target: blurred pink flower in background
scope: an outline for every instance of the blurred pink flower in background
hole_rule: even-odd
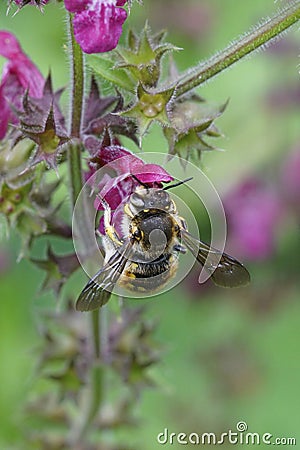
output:
[[[4,137],[7,131],[8,126],[10,123],[14,124],[18,123],[18,119],[14,113],[12,107],[18,110],[22,107],[23,94],[27,91],[31,97],[38,98],[42,97],[45,80],[37,68],[22,50],[18,41],[14,35],[6,31],[0,31],[0,55],[8,59],[8,62],[4,65],[0,87],[0,106],[1,110],[0,121],[0,140]]]
[[[285,161],[282,166],[280,175],[281,179],[282,187],[283,194],[287,203],[293,206],[300,212],[300,147],[290,153]]]
[[[150,23],[154,24],[156,28],[163,28],[172,30],[176,30],[177,33],[181,33],[198,42],[210,33],[215,23],[215,19],[218,13],[217,8],[209,2],[191,1],[179,2],[175,0],[162,1],[158,0],[152,0],[150,10],[149,8],[150,19]]]
[[[280,112],[284,109],[295,108],[299,108],[300,100],[300,89],[299,82],[295,83],[297,84],[284,86],[274,88],[267,93],[266,98],[266,103],[272,113]]]
[[[254,177],[246,180],[232,191],[224,200],[224,204],[228,225],[228,245],[229,253],[242,258],[252,260],[261,260],[270,257],[274,251],[275,241],[275,233],[283,208],[283,204],[281,198],[275,190],[260,179]]]

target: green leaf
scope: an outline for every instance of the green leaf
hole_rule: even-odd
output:
[[[87,63],[89,67],[93,69],[94,72],[117,87],[131,92],[135,91],[136,84],[129,76],[124,69],[114,67],[116,63],[106,58],[94,55],[87,55]]]

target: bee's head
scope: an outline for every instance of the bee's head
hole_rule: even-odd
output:
[[[174,203],[167,192],[162,189],[158,188],[146,188],[143,186],[138,186],[135,191],[131,195],[130,200],[130,204],[135,213],[145,210],[154,209],[162,210],[162,211],[174,213],[176,208]]]
[[[140,248],[147,253],[147,258],[157,258],[165,248],[169,248],[174,238],[178,236],[178,231],[179,227],[175,217],[177,213],[176,205],[166,190],[179,185],[189,180],[184,180],[165,188],[153,187],[148,187],[146,184],[140,183],[130,197],[129,206],[131,221],[129,227],[129,232],[132,239],[139,244]]]
[[[135,214],[139,212],[144,210],[155,209],[161,210],[170,213],[176,213],[177,211],[176,206],[174,202],[170,197],[167,191],[168,189],[173,188],[185,183],[193,178],[191,178],[181,181],[163,188],[154,187],[150,187],[146,184],[142,183],[135,175],[131,175],[139,184],[131,195],[130,198],[130,205],[133,210]]]

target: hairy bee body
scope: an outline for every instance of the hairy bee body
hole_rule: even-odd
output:
[[[101,199],[104,209],[104,221],[105,235],[103,239],[105,254],[104,265],[87,284],[80,294],[76,304],[76,309],[80,311],[88,311],[96,309],[106,304],[111,296],[111,292],[117,284],[130,291],[135,292],[155,293],[168,283],[177,272],[179,255],[189,250],[197,261],[202,265],[217,285],[225,287],[236,287],[246,285],[250,280],[250,276],[246,268],[234,258],[196,239],[188,232],[186,222],[179,215],[175,204],[166,190],[184,182],[180,182],[166,188],[151,188],[141,183],[131,195],[129,200],[124,206],[123,212],[122,233],[118,233],[115,227],[111,222],[111,210],[105,200]]]
[[[174,255],[167,253],[153,261],[146,263],[141,263],[129,262],[119,280],[118,284],[122,287],[133,292],[137,291],[141,292],[154,293],[169,282],[171,278],[175,275],[178,267],[178,260]]]
[[[124,216],[122,227],[124,234],[129,234],[134,242],[130,259],[127,262],[117,284],[123,288],[133,292],[137,291],[141,292],[154,293],[166,284],[176,273],[178,266],[179,247],[178,232],[179,228],[175,216],[159,208],[146,208],[136,213],[132,211],[133,217]],[[116,244],[110,239],[104,238],[104,244],[106,256],[105,262],[108,262],[113,253],[117,251]],[[151,234],[156,232],[156,238]]]

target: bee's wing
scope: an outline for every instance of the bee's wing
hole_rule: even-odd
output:
[[[127,241],[119,248],[105,265],[90,280],[80,294],[76,304],[76,311],[92,311],[106,304],[111,296],[111,292],[122,273],[128,260],[132,247],[132,242]]]
[[[248,271],[239,261],[227,254],[213,248],[195,238],[185,230],[181,230],[182,239],[184,243],[201,265],[207,270],[215,284],[224,287],[237,287],[247,285],[250,281],[250,275]]]

